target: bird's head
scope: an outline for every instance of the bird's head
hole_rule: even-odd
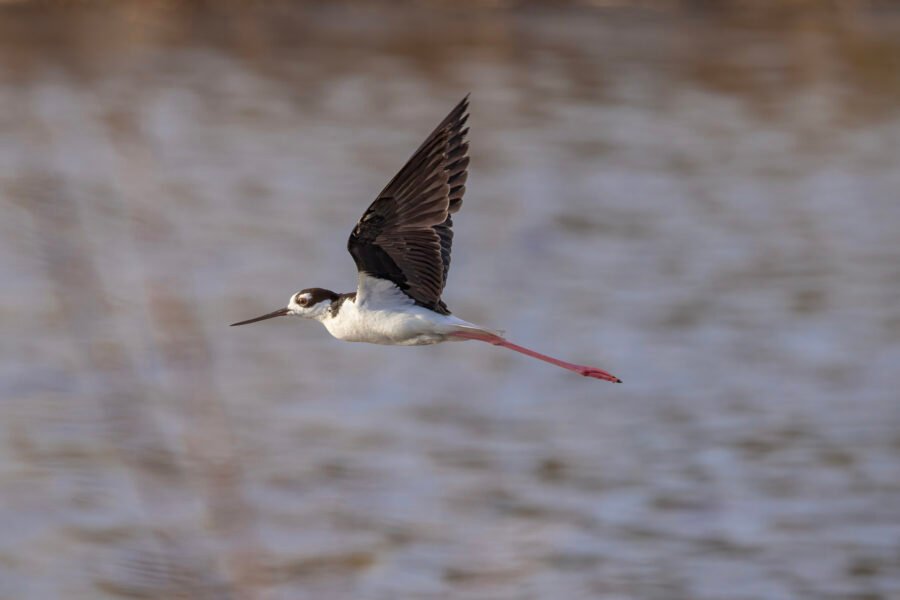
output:
[[[320,288],[307,288],[292,295],[286,307],[279,309],[275,311],[249,320],[233,323],[232,326],[244,325],[280,316],[296,316],[321,320],[326,314],[328,309],[334,301],[340,296],[334,292]]]

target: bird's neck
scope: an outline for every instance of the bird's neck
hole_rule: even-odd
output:
[[[356,298],[356,292],[339,294],[334,293],[334,297],[327,301],[327,306],[326,310],[322,311],[318,317],[321,320],[340,318],[342,309],[347,302],[354,303]]]

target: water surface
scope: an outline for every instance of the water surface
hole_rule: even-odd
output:
[[[777,14],[547,7],[491,8],[255,5],[238,13],[173,3],[116,3],[88,9],[26,2],[0,7],[0,323],[0,598],[150,598],[888,598],[900,596],[900,43],[900,14],[876,3]],[[338,343],[317,324],[283,320],[230,330],[226,324],[277,308],[302,287],[352,290],[356,274],[344,243],[355,220],[431,128],[466,92],[472,92],[471,171],[445,301],[460,317],[506,331],[511,340],[616,373],[626,384],[610,386],[477,343],[401,349]]]

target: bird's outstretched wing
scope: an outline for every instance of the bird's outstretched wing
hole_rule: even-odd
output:
[[[443,314],[450,312],[441,300],[449,269],[453,235],[451,215],[460,209],[465,189],[468,162],[467,122],[468,96],[466,96],[433,131],[365,212],[350,235],[348,247],[360,274],[359,297],[365,302],[365,295],[383,287],[362,284],[367,277],[390,281],[417,304]]]

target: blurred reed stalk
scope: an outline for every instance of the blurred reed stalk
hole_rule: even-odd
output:
[[[86,242],[80,213],[75,200],[66,194],[64,181],[45,176],[27,176],[19,189],[23,206],[30,210],[41,242],[48,275],[60,314],[60,322],[80,354],[81,377],[101,405],[110,443],[134,482],[142,514],[142,524],[158,545],[147,569],[155,571],[155,577],[166,579],[155,584],[180,597],[209,597],[189,574],[196,570],[196,551],[177,536],[160,528],[169,509],[181,500],[174,492],[183,487],[184,474],[149,410],[153,402],[141,383],[126,345],[116,341],[116,326],[112,307]]]
[[[27,174],[19,178],[16,194],[33,218],[62,325],[80,355],[82,378],[102,407],[111,446],[134,482],[145,527],[157,547],[140,568],[168,598],[258,598],[264,582],[251,512],[242,490],[243,468],[211,371],[212,361],[207,339],[194,311],[191,283],[180,273],[161,273],[155,265],[143,264],[144,286],[129,294],[146,294],[156,343],[168,380],[147,382],[138,372],[132,350],[117,332],[117,313],[98,270],[84,224],[91,217],[61,176]],[[132,197],[120,190],[121,200],[126,204],[136,256],[151,256],[149,244],[178,245],[176,234],[161,214],[141,204],[149,195],[139,193]],[[147,182],[140,174],[150,172],[137,131],[122,120],[110,123],[109,133],[120,156],[127,157],[121,165],[125,178]],[[184,454],[172,449],[152,412],[164,399],[152,391],[168,386],[167,397],[177,399],[185,407]],[[201,491],[214,544],[205,543],[202,524],[193,524],[186,530],[165,525],[178,510],[193,502],[198,487]],[[52,142],[51,127],[45,140]]]
[[[196,313],[199,304],[189,278],[190,268],[174,271],[145,265],[145,293],[150,309],[160,351],[170,378],[172,391],[185,401],[189,426],[185,442],[192,475],[202,479],[212,529],[219,538],[235,591],[240,598],[255,598],[264,578],[259,558],[261,554],[253,527],[252,509],[245,500],[242,487],[243,469],[233,433],[212,374],[212,358],[208,340]],[[152,160],[148,145],[131,113],[118,113],[107,120],[109,134],[118,156],[123,158],[117,171],[135,193],[126,203],[131,212],[129,219],[137,257],[153,255],[152,247],[182,248],[184,257],[189,260],[189,251],[180,241],[175,228],[153,202],[163,187],[154,184]]]

